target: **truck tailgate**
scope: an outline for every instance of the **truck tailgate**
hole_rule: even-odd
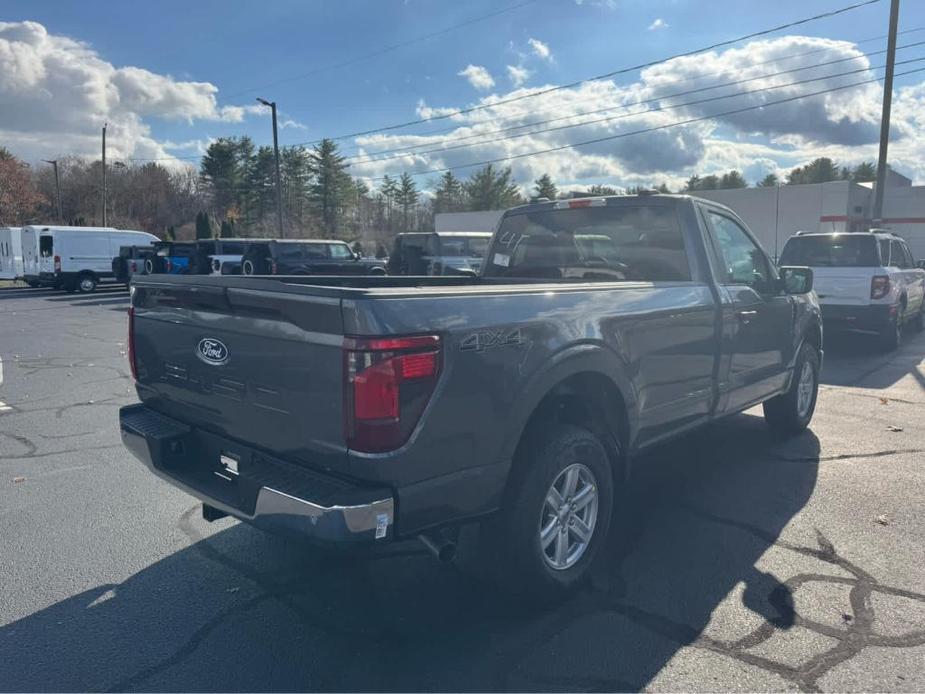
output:
[[[148,407],[179,419],[192,426],[269,451],[287,459],[322,469],[343,470],[346,459],[342,415],[343,333],[340,300],[334,297],[203,284],[140,283],[135,288],[133,299],[134,349],[139,397]]]
[[[846,267],[813,267],[814,279],[814,288],[822,304],[843,305],[866,305],[870,303],[871,285],[871,277],[873,273],[860,268]]]

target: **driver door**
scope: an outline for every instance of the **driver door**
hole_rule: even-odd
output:
[[[781,291],[776,270],[765,253],[738,220],[721,211],[707,207],[704,211],[720,265],[718,280],[724,295],[724,356],[728,361],[727,398],[724,410],[733,411],[743,409],[785,388],[793,349],[792,326],[794,318],[793,298]]]

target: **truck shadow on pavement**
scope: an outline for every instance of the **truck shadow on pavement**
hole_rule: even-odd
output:
[[[415,544],[395,544],[364,560],[321,552],[229,520],[206,525],[193,504],[176,522],[192,544],[114,585],[100,585],[0,629],[0,652],[4,653],[0,687],[5,690],[629,690],[672,686],[656,678],[669,663],[682,665],[674,689],[722,689],[730,668],[755,670],[747,688],[815,688],[819,677],[866,646],[925,644],[925,633],[894,637],[874,635],[869,595],[887,589],[842,558],[820,532],[800,540],[780,537],[783,529],[806,504],[816,484],[820,444],[811,431],[787,442],[773,443],[760,418],[742,414],[642,457],[616,521],[623,532],[613,532],[590,586],[555,609],[535,610],[450,565],[440,565]],[[851,586],[852,621],[834,625],[815,622],[795,610],[794,591],[809,581]],[[796,627],[833,637],[835,646],[796,666],[775,660],[762,650],[772,638]],[[800,567],[783,582],[766,568],[766,555],[791,553]]]
[[[925,351],[925,332],[914,332],[911,328],[904,331],[902,347],[894,351],[885,351],[875,336],[831,333],[825,336],[825,362],[820,382],[828,385],[884,389],[890,387],[910,373],[925,390],[925,376],[920,369]]]

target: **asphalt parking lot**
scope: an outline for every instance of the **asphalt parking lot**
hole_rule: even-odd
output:
[[[112,288],[87,296],[32,289],[0,290],[0,690],[734,690],[923,691],[925,681],[925,334],[910,335],[900,351],[886,355],[861,339],[828,344],[823,382],[812,430],[789,442],[772,442],[757,411],[740,415],[647,455],[620,515],[626,530],[612,541],[590,587],[553,611],[534,612],[450,565],[440,565],[416,543],[393,546],[366,560],[325,554],[228,519],[206,524],[194,500],[153,477],[121,448],[117,423],[118,406],[135,401],[125,355],[127,291]]]

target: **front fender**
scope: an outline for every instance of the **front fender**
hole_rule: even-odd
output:
[[[518,444],[530,418],[543,399],[556,385],[577,374],[591,372],[610,379],[622,396],[629,426],[628,439],[625,443],[629,447],[634,439],[638,427],[635,389],[628,375],[629,369],[624,359],[611,349],[597,342],[586,342],[570,346],[556,353],[538,370],[530,377],[516,398],[502,452],[503,459],[512,460]]]

